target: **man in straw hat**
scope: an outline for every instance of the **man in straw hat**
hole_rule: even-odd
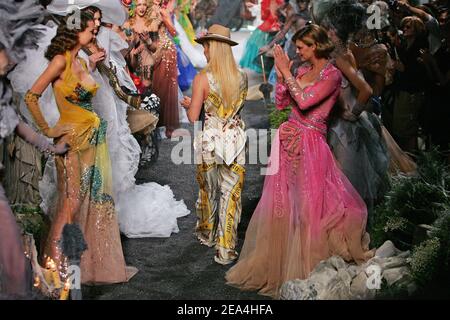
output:
[[[196,233],[201,243],[211,247],[215,245],[216,251],[215,261],[223,265],[231,263],[236,259],[238,254],[235,248],[237,240],[237,229],[242,210],[241,199],[245,171],[244,167],[246,135],[244,131],[245,126],[240,117],[240,112],[244,104],[247,93],[248,83],[246,74],[238,68],[232,53],[231,47],[238,44],[230,38],[230,29],[220,25],[215,24],[208,29],[208,33],[195,41],[203,45],[206,58],[208,63],[205,69],[194,78],[192,92],[192,98],[184,97],[181,103],[187,110],[188,119],[193,123],[198,120],[203,108],[204,113],[203,130],[195,138],[193,147],[196,151],[197,177],[200,187],[199,195],[196,205],[197,218]],[[216,193],[220,192],[220,200],[217,204]]]

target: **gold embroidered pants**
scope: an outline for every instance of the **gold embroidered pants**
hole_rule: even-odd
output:
[[[197,180],[200,186],[199,195],[196,205],[197,220],[196,231],[196,235],[202,243],[210,247],[215,246],[217,251],[215,261],[221,264],[226,264],[230,263],[237,258],[237,252],[235,248],[237,241],[237,228],[240,221],[242,209],[241,199],[245,170],[243,166],[234,162],[230,165],[214,163],[203,163],[197,166]],[[216,199],[219,195],[220,200]]]

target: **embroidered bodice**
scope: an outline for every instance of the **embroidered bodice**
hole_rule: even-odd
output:
[[[293,106],[291,116],[317,125],[321,128],[326,128],[326,123],[328,119],[330,112],[334,105],[340,93],[342,76],[340,71],[329,62],[323,69],[315,82],[302,88],[301,88],[297,81],[310,70],[311,66],[303,66],[298,69],[297,76],[286,81],[286,83],[277,83],[276,88],[276,107],[281,110],[290,105]]]

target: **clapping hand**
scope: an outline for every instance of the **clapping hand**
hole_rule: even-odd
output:
[[[273,50],[274,54],[275,64],[275,68],[277,76],[277,79],[280,83],[286,75],[290,74],[290,68],[292,67],[293,61],[290,61],[287,55],[283,50],[280,45],[275,45]]]
[[[348,121],[353,122],[354,122],[358,120],[358,117],[353,113],[351,111],[346,109],[346,110],[343,111],[341,117],[342,115],[342,118]]]
[[[89,56],[89,63],[92,70],[95,69],[96,66],[98,62],[100,62],[104,60],[106,56],[106,52],[105,49],[102,48],[98,51],[94,53]]]
[[[152,43],[152,41],[148,33],[146,32],[142,32],[144,33],[139,33],[139,38],[140,40],[148,45],[151,45]]]
[[[186,109],[188,109],[190,106],[191,102],[191,98],[187,96],[184,96],[182,100],[180,102],[182,106]]]
[[[106,50],[104,48],[100,48],[99,51],[96,52],[89,56],[89,60],[96,64],[96,63],[105,59],[106,55]]]

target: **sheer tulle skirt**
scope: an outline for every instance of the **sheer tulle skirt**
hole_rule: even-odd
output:
[[[300,132],[299,155],[294,157],[288,153],[281,142],[279,132],[275,137],[270,160],[271,167],[276,167],[279,163],[279,168],[274,175],[268,175],[265,180],[262,197],[252,217],[247,230],[244,245],[238,262],[226,275],[228,284],[247,290],[259,290],[260,294],[277,297],[280,286],[286,281],[298,278],[303,279],[307,277],[317,263],[333,255],[338,255],[349,261],[364,262],[373,255],[368,250],[369,237],[365,230],[367,215],[365,204],[343,173],[339,170],[323,135],[314,129],[303,126],[297,122]]]
[[[98,137],[92,144],[88,141],[82,145],[77,144],[76,139],[82,139],[84,132],[88,134],[93,127],[83,131],[83,128],[74,128],[80,134],[72,139],[63,137],[76,151],[70,151],[63,157],[57,156],[55,160],[57,175],[57,193],[56,212],[53,218],[45,248],[45,254],[53,259],[64,273],[65,267],[71,263],[61,252],[60,240],[64,226],[69,223],[75,223],[79,225],[87,244],[87,250],[81,255],[81,281],[85,284],[97,284],[125,282],[129,279],[122,250],[119,228],[112,193],[112,171],[106,141]]]
[[[384,126],[381,127],[383,138],[386,143],[390,157],[389,168],[390,173],[397,174],[395,173],[414,174],[418,168],[416,164],[409,155],[404,152],[398,145],[388,131]]]
[[[178,21],[174,20],[174,25],[178,34],[180,46],[183,51],[188,57],[192,64],[197,68],[203,69],[207,63],[205,56],[203,55],[203,51],[202,47],[198,44],[194,43],[194,44],[189,40],[187,35],[185,31]],[[197,48],[198,47],[201,49],[197,50]]]
[[[389,158],[388,149],[381,133],[381,127],[379,121],[371,113],[363,112],[358,120],[353,122],[337,118],[331,125],[328,132],[328,141],[334,156],[343,172],[361,196],[366,202],[370,206],[383,196],[389,184],[388,176]]]
[[[257,59],[259,49],[263,46],[267,44],[272,40],[274,36],[266,32],[264,32],[257,28],[252,33],[246,44],[245,50],[244,54],[239,63],[241,67],[250,69],[258,73],[262,73],[263,71],[259,58]],[[266,70],[267,73],[271,70]]]

